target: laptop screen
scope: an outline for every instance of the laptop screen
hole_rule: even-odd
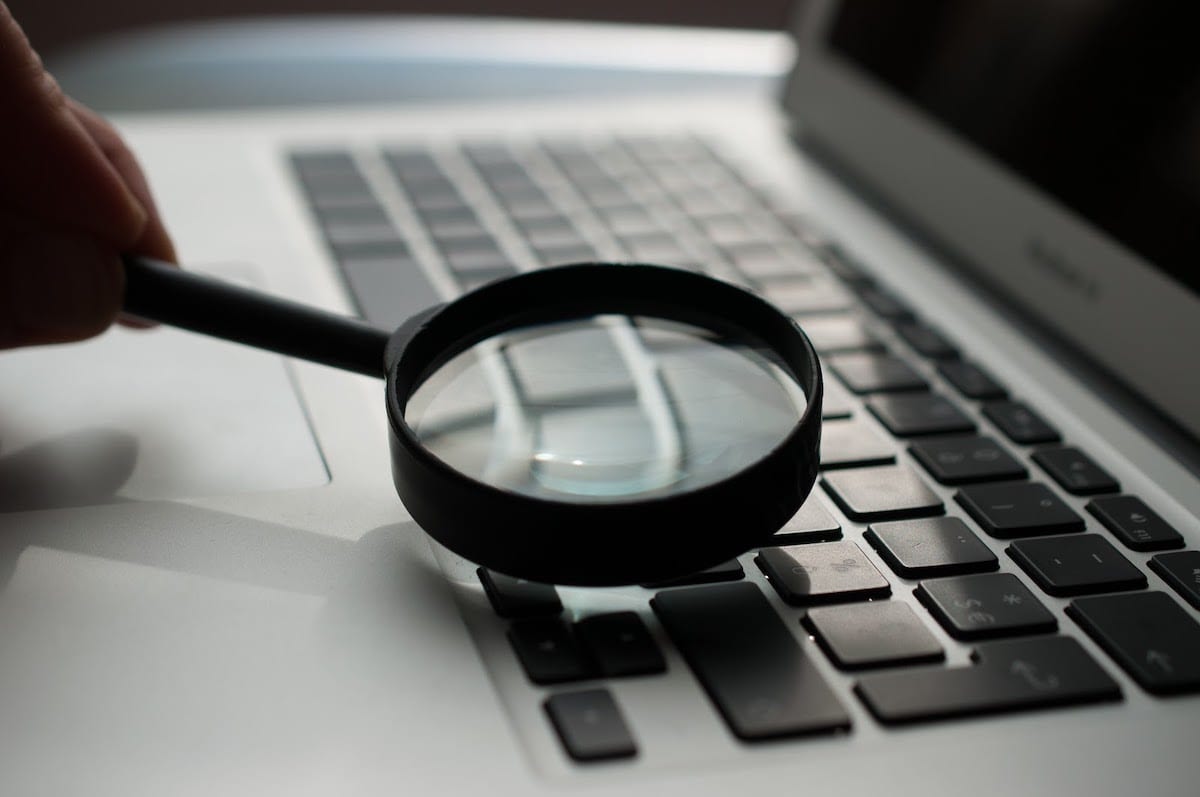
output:
[[[827,34],[832,50],[888,90],[896,92],[992,158],[1067,206],[1194,293],[1200,293],[1200,65],[1195,51],[1194,3],[1102,0],[847,0],[840,4]]]

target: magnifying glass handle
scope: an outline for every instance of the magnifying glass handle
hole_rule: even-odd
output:
[[[126,277],[124,311],[138,317],[366,375],[380,377],[384,376],[384,353],[390,334],[357,320],[334,314],[184,270],[145,257],[125,256]]]

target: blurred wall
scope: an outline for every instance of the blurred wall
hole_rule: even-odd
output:
[[[38,50],[47,55],[99,35],[147,26],[222,17],[309,13],[379,13],[467,14],[534,17],[770,29],[782,29],[788,18],[789,0],[585,0],[385,0],[101,0],[5,0]]]

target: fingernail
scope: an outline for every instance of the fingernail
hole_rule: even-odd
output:
[[[19,339],[15,344],[60,342],[80,339],[99,333],[109,326],[119,312],[123,296],[123,269],[117,256],[88,236],[38,234],[22,237],[8,253],[11,258],[5,269],[8,284],[5,299],[11,326]]]

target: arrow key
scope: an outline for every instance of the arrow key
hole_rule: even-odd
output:
[[[1160,694],[1200,691],[1200,624],[1165,592],[1140,592],[1077,599],[1067,607],[1067,614],[1089,634],[1135,680],[1149,692]]]
[[[1160,554],[1150,558],[1149,567],[1161,577],[1182,597],[1195,607],[1200,609],[1200,551],[1189,550],[1179,552]]]
[[[589,761],[629,757],[636,754],[636,746],[621,712],[609,692],[603,688],[553,695],[545,701],[544,707],[569,755],[579,761]]]

